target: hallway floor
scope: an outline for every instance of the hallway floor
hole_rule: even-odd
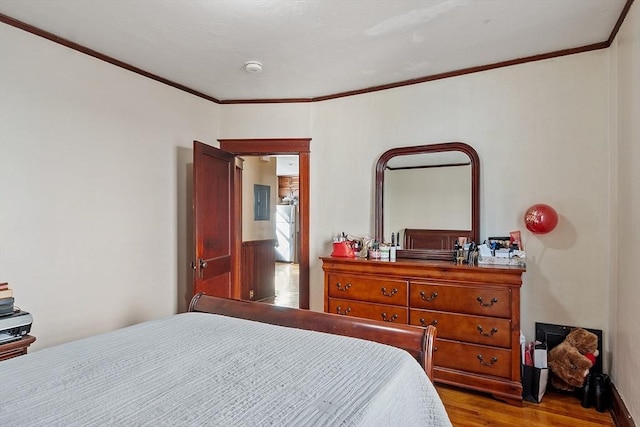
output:
[[[295,308],[299,308],[299,264],[276,262],[275,289],[276,294],[275,299],[265,300],[265,302],[271,303],[276,305]]]

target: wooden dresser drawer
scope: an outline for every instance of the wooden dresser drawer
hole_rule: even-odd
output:
[[[336,298],[361,300],[385,304],[400,305],[407,306],[408,282],[406,281],[375,278],[367,276],[360,276],[333,274],[329,274],[328,279],[328,288],[329,297]]]
[[[436,366],[493,376],[505,378],[511,378],[511,350],[479,345],[462,343],[439,338],[437,338],[435,343],[434,362]]]
[[[324,277],[324,311],[371,319],[392,321],[396,324],[426,325],[436,322],[437,332],[433,361],[435,382],[492,393],[495,398],[520,406],[522,402],[522,388],[520,370],[520,352],[518,334],[520,327],[520,292],[524,269],[511,266],[480,266],[458,265],[448,260],[431,260],[397,257],[396,262],[332,257],[322,257]]]
[[[359,302],[351,300],[341,299],[329,298],[329,312],[344,315],[402,324],[407,324],[408,318],[407,310],[405,307]]]
[[[437,337],[442,338],[474,343],[509,348],[511,347],[511,319],[485,317],[435,311],[410,309],[410,318],[409,323],[413,325],[426,327],[431,324],[437,327]]]
[[[511,318],[511,288],[500,289],[491,287],[459,286],[444,284],[436,282],[411,282],[410,289],[410,307],[415,308],[473,314],[485,316]]]

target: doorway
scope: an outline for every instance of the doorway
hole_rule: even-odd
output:
[[[246,156],[239,156],[243,161],[241,189],[242,199],[242,251],[241,298],[282,306],[294,308],[299,308],[299,249],[300,245],[299,208],[299,160],[297,155]],[[264,205],[268,211],[265,215],[259,217],[257,210],[261,203],[256,197],[256,188],[267,188]]]
[[[276,226],[276,237],[277,241],[275,275],[275,297],[273,304],[286,307],[299,308],[299,249],[300,245],[299,210],[299,157],[296,155],[274,156],[276,164],[277,187]]]
[[[219,139],[220,149],[241,156],[297,155],[299,160],[299,196],[298,200],[299,216],[299,253],[298,275],[299,291],[298,296],[299,308],[308,309],[309,304],[309,190],[310,138],[302,139]]]

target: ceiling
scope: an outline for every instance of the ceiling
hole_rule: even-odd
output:
[[[46,0],[0,0],[0,13],[9,17],[220,101],[241,100],[316,99],[480,66],[608,42],[629,0],[176,0]],[[258,74],[246,73],[244,63],[252,60],[263,63],[263,71]]]

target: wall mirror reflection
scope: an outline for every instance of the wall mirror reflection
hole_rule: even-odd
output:
[[[394,148],[381,155],[376,168],[376,236],[378,240],[390,241],[391,233],[399,235],[403,249],[398,255],[402,257],[436,259],[450,259],[453,246],[458,237],[465,237],[470,241],[478,241],[479,227],[479,159],[474,149],[466,144],[458,142]]]

